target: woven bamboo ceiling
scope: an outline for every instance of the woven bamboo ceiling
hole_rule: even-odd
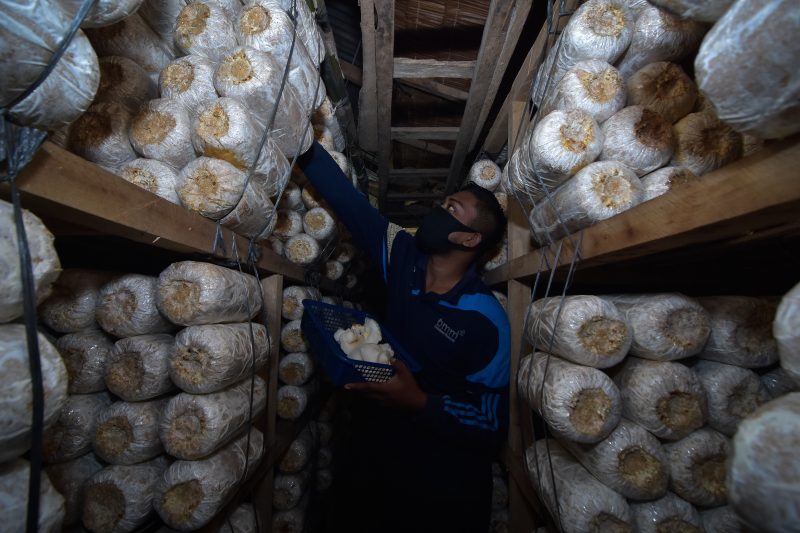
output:
[[[507,127],[491,129],[507,98],[516,74],[525,60],[541,24],[534,21],[545,14],[532,11],[530,0],[325,0],[343,72],[349,84],[350,98],[356,109],[360,148],[369,173],[373,176],[371,191],[378,200],[381,210],[394,221],[407,226],[414,224],[430,205],[460,185],[472,162],[483,153],[497,156],[505,141]]]

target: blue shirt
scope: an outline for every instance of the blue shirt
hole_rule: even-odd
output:
[[[413,236],[383,217],[362,194],[355,190],[335,162],[319,144],[315,143],[300,161],[301,167],[312,184],[351,232],[354,240],[377,266],[387,285],[387,304],[385,326],[422,368],[414,375],[419,385],[427,394],[427,403],[423,413],[394,412],[374,415],[386,423],[375,422],[393,435],[392,442],[412,440],[450,452],[454,447],[492,456],[505,438],[508,425],[508,393],[510,337],[509,324],[505,311],[473,267],[447,294],[425,292],[427,257],[416,248]]]

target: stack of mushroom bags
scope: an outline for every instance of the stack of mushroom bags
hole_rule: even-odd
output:
[[[92,106],[70,127],[65,139],[67,148],[85,158],[162,197],[218,222],[245,237],[264,241],[269,235],[276,220],[275,207],[290,177],[290,160],[308,149],[316,134],[333,137],[338,126],[318,70],[326,52],[315,19],[305,2],[289,0],[253,0],[243,4],[238,0],[163,1],[147,0],[138,11],[113,25],[87,31],[100,60],[100,87]],[[315,130],[309,121],[313,113],[321,125]]]
[[[66,269],[56,281],[51,296],[38,307],[43,325],[60,335],[55,343],[69,376],[68,396],[56,419],[45,428],[44,453],[47,474],[66,500],[65,525],[81,524],[92,532],[133,531],[157,516],[172,528],[192,531],[212,520],[241,482],[254,473],[263,455],[263,435],[251,424],[267,407],[266,383],[257,373],[268,361],[270,339],[259,318],[263,295],[256,277],[209,263],[186,261],[170,265],[157,276]]]
[[[272,250],[285,257],[291,262],[312,270],[319,271],[322,276],[351,290],[355,288],[358,282],[358,275],[362,273],[365,267],[357,248],[352,244],[351,235],[345,226],[339,222],[334,212],[309,181],[300,169],[295,167],[278,206],[276,220],[269,241]]]
[[[658,196],[683,183],[690,182],[762,147],[763,140],[787,136],[800,128],[797,100],[800,76],[791,65],[795,54],[782,35],[791,35],[800,29],[800,23],[791,15],[790,2],[778,0],[700,2],[695,0],[589,0],[576,10],[541,65],[534,80],[531,97],[538,112],[503,170],[504,188],[519,199],[528,211],[532,238],[543,246]],[[791,70],[792,83],[785,83],[782,76]]]
[[[563,532],[589,531],[596,524],[645,531],[661,531],[670,524],[682,531],[741,531],[740,518],[750,514],[728,495],[740,490],[742,482],[728,467],[732,457],[731,440],[741,422],[769,400],[790,398],[800,382],[794,379],[799,353],[778,363],[778,325],[772,336],[777,300],[742,296],[689,297],[676,293],[659,294],[550,297],[531,302],[526,319],[526,335],[535,351],[521,359],[516,385],[520,396],[546,425],[548,438],[541,438],[526,451],[526,462],[532,483]],[[786,297],[796,324],[799,315],[797,290]],[[787,335],[797,342],[797,329]]]

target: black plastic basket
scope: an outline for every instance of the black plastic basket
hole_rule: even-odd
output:
[[[314,300],[305,299],[302,303],[304,307],[304,311],[301,323],[302,331],[314,354],[321,364],[332,383],[337,386],[358,382],[384,382],[390,379],[394,373],[393,367],[389,365],[354,360],[347,357],[334,337],[334,333],[339,329],[346,329],[355,324],[363,324],[369,315],[357,310],[328,304]],[[413,372],[419,371],[419,366],[398,343],[388,331],[381,326],[382,342],[388,342],[394,351],[395,357],[400,359]]]

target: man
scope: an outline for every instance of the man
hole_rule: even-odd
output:
[[[353,238],[373,261],[388,286],[385,326],[422,369],[413,375],[402,362],[395,361],[395,377],[383,384],[349,384],[344,388],[356,392],[352,434],[337,453],[333,492],[336,519],[330,531],[398,532],[487,532],[491,508],[491,465],[507,432],[510,328],[504,310],[479,277],[475,261],[503,237],[506,220],[494,194],[474,185],[449,196],[425,218],[414,237],[386,220],[357,192],[324,149],[317,143],[299,160],[306,176],[352,233]]]

